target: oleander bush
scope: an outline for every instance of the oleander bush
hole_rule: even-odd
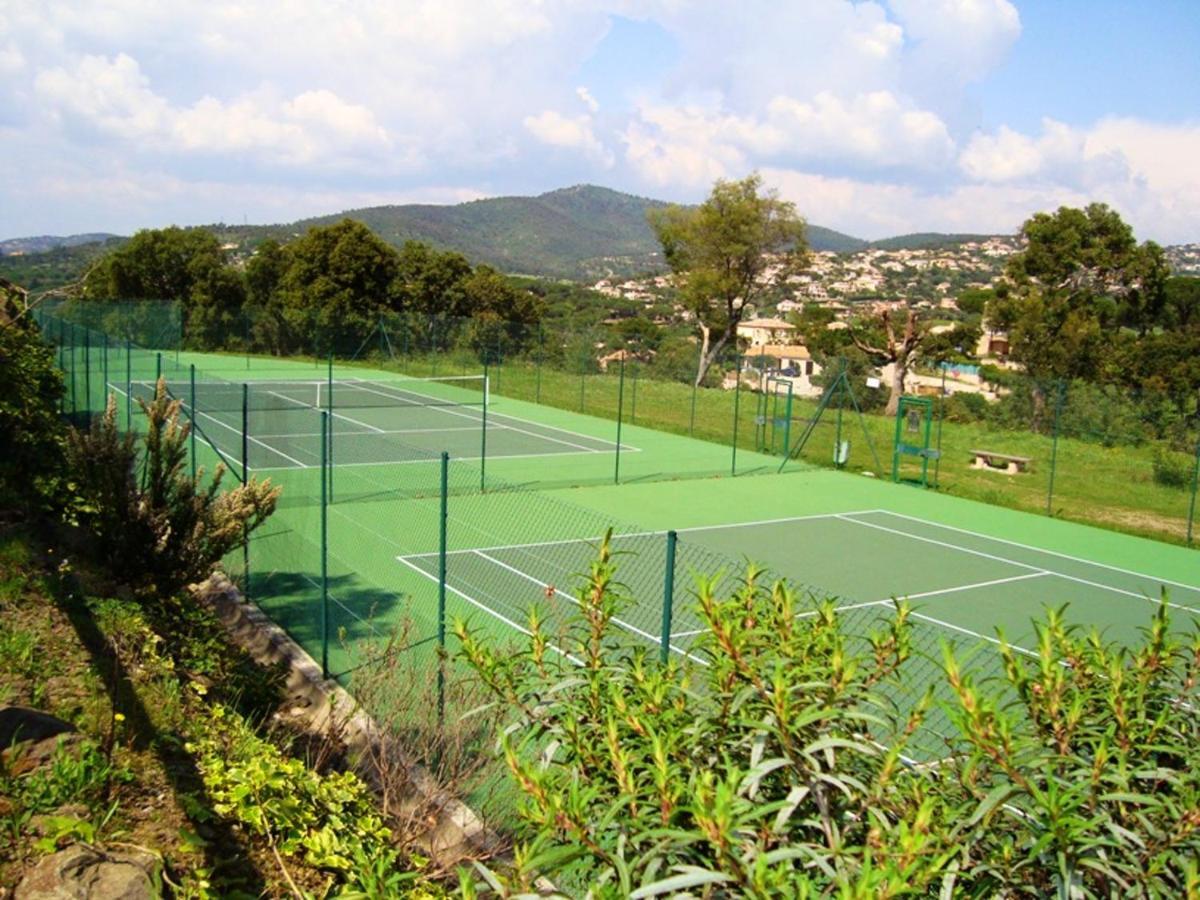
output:
[[[498,747],[521,798],[519,839],[510,870],[478,869],[466,892],[517,895],[547,876],[570,896],[837,897],[952,896],[985,897],[1200,897],[1200,725],[1197,715],[1200,637],[1173,631],[1167,603],[1158,606],[1140,646],[1127,649],[1066,625],[1060,611],[1047,611],[1033,657],[1004,645],[996,682],[973,677],[950,646],[937,668],[915,643],[905,604],[866,633],[851,630],[832,602],[803,596],[751,567],[736,590],[722,591],[712,580],[698,583],[696,607],[708,629],[687,659],[660,664],[655,654],[631,644],[614,623],[628,603],[607,541],[577,594],[581,614],[566,632],[551,636],[533,615],[528,643],[517,655],[501,653],[463,622],[456,626],[466,660],[509,714]],[[929,753],[928,725],[935,711],[954,725],[938,753]]]

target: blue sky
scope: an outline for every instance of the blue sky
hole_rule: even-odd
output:
[[[1142,236],[1166,243],[1200,241],[1200,7],[1197,0],[1133,3],[1110,0],[790,0],[359,0],[352,2],[206,0],[0,1],[0,237],[231,221],[272,222],[384,203],[450,203],[493,195],[537,193],[584,181],[685,203],[702,199],[717,178],[736,178],[756,170],[812,222],[869,238],[923,230],[1011,232],[1034,211],[1098,200],[1114,205]]]

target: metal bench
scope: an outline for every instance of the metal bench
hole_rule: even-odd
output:
[[[978,449],[973,449],[969,451],[974,457],[973,468],[1000,471],[1010,475],[1027,471],[1032,460],[1031,458]]]

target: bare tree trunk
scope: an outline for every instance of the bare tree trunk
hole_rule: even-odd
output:
[[[733,332],[733,328],[728,328],[723,331],[714,343],[711,339],[711,328],[701,323],[702,340],[700,360],[697,375],[695,381],[695,386],[701,386],[711,366],[728,344]]]
[[[908,367],[898,360],[893,363],[893,373],[890,386],[889,398],[884,411],[885,415],[894,416],[897,412],[901,398],[905,392],[905,385]]]

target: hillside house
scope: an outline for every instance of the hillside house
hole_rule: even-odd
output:
[[[746,341],[752,348],[766,345],[779,344],[791,339],[795,331],[795,326],[781,319],[773,318],[755,318],[739,323],[736,331],[737,337]]]

